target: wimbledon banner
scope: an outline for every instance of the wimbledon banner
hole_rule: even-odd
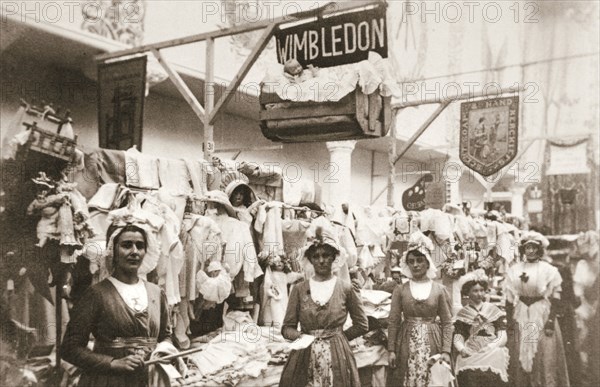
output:
[[[375,8],[326,17],[307,23],[280,30],[275,33],[278,62],[283,64],[290,59],[296,59],[305,68],[310,65],[323,68],[358,62],[368,59],[368,51],[375,51],[384,58],[388,57],[387,41],[386,6],[380,6]]]

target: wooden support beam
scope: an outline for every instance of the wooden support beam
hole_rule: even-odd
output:
[[[171,81],[185,99],[203,123],[205,119],[205,113],[204,109],[195,96],[186,84],[179,75],[168,63],[159,51],[155,49],[151,49],[152,52],[163,68],[167,73]]]
[[[390,140],[388,156],[388,174],[387,197],[387,206],[394,208],[395,204],[395,185],[396,175],[395,162],[397,155],[396,123],[398,121],[394,119],[391,124],[390,133]]]
[[[394,161],[395,165],[409,149],[418,139],[433,122],[445,109],[452,101],[450,100],[444,100],[419,129],[411,137],[404,146],[402,150],[398,154]]]
[[[390,165],[396,166],[395,165],[409,149],[418,139],[431,124],[443,111],[452,101],[450,100],[444,100],[440,105],[432,114],[420,128],[411,137],[407,142],[402,149],[395,158],[395,159],[390,161]],[[371,204],[378,200],[381,195],[389,189],[387,185],[374,199]],[[396,117],[394,114],[394,122],[396,121]],[[393,140],[395,141],[395,137]]]
[[[211,112],[208,121],[209,124],[213,125],[221,108],[225,106],[233,96],[236,91],[247,74],[269,42],[278,24],[271,23],[264,31],[258,44],[254,48],[242,66],[217,103],[215,107]]]
[[[212,112],[214,104],[215,85],[214,84],[214,39],[210,38],[206,40],[206,68],[205,91],[205,103],[206,117],[204,121],[204,159],[211,161],[215,146],[214,147],[213,132],[213,126],[210,122],[209,116]]]
[[[302,19],[316,16],[316,10],[312,10],[308,12],[304,11],[288,15],[284,15],[276,18],[269,18],[265,20],[234,27],[192,35],[190,36],[144,45],[110,53],[101,54],[94,58],[98,61],[105,61],[121,57],[147,52],[153,49],[158,50],[171,47],[189,44],[232,35],[249,32],[265,28],[272,24],[277,24],[296,22]],[[347,11],[360,8],[385,4],[383,0],[371,0],[369,1],[358,1],[335,3],[335,6],[325,6],[320,9],[320,15]],[[214,9],[216,16],[219,9]]]

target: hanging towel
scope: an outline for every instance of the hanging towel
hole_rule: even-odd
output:
[[[127,185],[129,186],[146,189],[156,189],[160,188],[158,170],[158,162],[157,158],[143,154],[134,147],[129,149],[125,152],[126,164],[125,176]]]

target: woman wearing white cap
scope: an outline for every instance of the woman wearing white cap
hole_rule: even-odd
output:
[[[518,262],[508,269],[506,280],[507,314],[512,320],[508,330],[514,332],[514,339],[510,340],[512,384],[520,386],[545,386],[568,387],[570,384],[567,372],[565,356],[560,328],[556,316],[561,290],[562,279],[557,268],[541,259],[549,242],[544,236],[536,232],[526,232],[521,239],[521,251],[525,258],[525,262]]]
[[[78,386],[145,386],[147,382],[147,374],[144,362],[159,342],[169,339],[171,331],[166,296],[157,285],[139,279],[146,255],[157,253],[157,242],[149,230],[148,226],[139,219],[128,219],[116,219],[109,228],[107,234],[108,245],[106,250],[107,266],[112,275],[90,288],[74,306],[61,347],[63,358],[83,370]],[[90,350],[87,345],[92,333],[95,339],[94,349]]]
[[[393,292],[388,327],[388,345],[390,370],[387,382],[388,386],[428,386],[430,377],[428,365],[431,356],[441,354],[440,359],[450,365],[450,354],[452,339],[452,314],[449,294],[444,286],[431,280],[436,277],[437,270],[430,254],[434,246],[429,238],[418,231],[411,235],[408,250],[401,259],[400,268],[409,281],[397,286]]]
[[[281,333],[287,340],[314,339],[308,347],[292,351],[281,375],[280,386],[304,386],[357,387],[361,385],[357,365],[348,342],[368,332],[368,321],[359,296],[350,285],[332,274],[332,265],[340,253],[340,248],[332,231],[319,227],[316,231],[316,238],[306,251],[305,255],[314,267],[315,274],[310,280],[302,282],[292,289]],[[352,320],[352,326],[345,330],[342,329],[349,313]],[[300,322],[301,331],[297,330]]]

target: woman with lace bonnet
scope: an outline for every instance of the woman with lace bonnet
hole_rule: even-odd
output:
[[[154,251],[157,247],[152,245],[157,243],[156,239],[151,235],[150,228],[139,219],[116,218],[108,229],[107,235],[106,264],[111,275],[97,284],[89,288],[80,300],[74,305],[61,347],[62,355],[65,360],[83,370],[78,386],[145,386],[147,382],[147,373],[144,363],[158,342],[170,339],[170,328],[166,297],[159,287],[140,278],[139,270],[148,251]],[[92,351],[87,347],[91,333],[94,337],[95,342]]]
[[[507,341],[506,330],[506,314],[495,305],[485,301],[485,294],[488,288],[489,280],[482,268],[466,274],[459,279],[459,284],[462,296],[468,296],[468,304],[457,313],[455,325],[454,346],[457,353],[455,368],[459,385],[463,387],[494,386],[508,386],[508,375],[507,370],[509,362],[508,350],[505,346]]]
[[[306,334],[314,337],[314,341],[306,348],[291,351],[288,361],[283,370],[280,381],[280,386],[313,386],[358,387],[360,382],[357,364],[348,342],[368,332],[368,321],[359,295],[350,284],[340,280],[332,272],[332,265],[341,252],[334,231],[320,226],[316,231],[316,237],[304,252],[314,267],[314,275],[309,281],[304,281],[293,287],[289,300],[282,328],[282,335],[289,340],[295,340]],[[342,329],[349,313],[353,325],[345,330]],[[299,322],[302,330],[297,330]]]
[[[441,353],[441,359],[449,364],[452,338],[452,317],[450,297],[445,287],[433,280],[436,276],[437,270],[431,256],[434,245],[429,238],[418,231],[411,235],[407,251],[401,259],[400,266],[402,274],[410,280],[398,286],[393,291],[388,327],[388,357],[390,369],[387,382],[388,386],[428,386],[430,377],[428,364],[431,356]]]

